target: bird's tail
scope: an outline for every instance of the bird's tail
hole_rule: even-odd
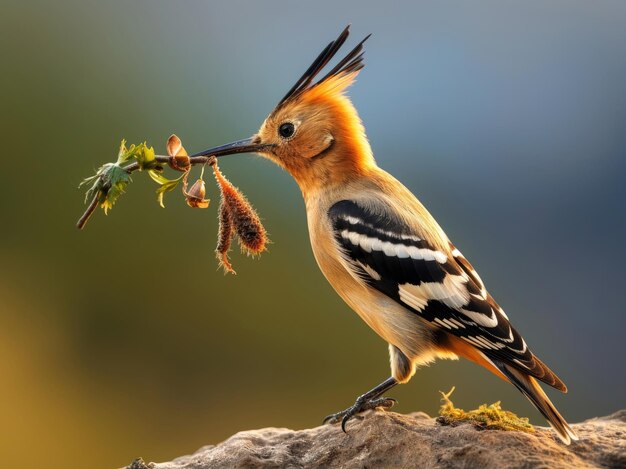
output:
[[[534,405],[544,416],[563,442],[569,446],[572,440],[576,441],[578,438],[564,418],[560,414],[538,383],[536,379],[502,362],[493,359],[493,362],[500,371],[506,376],[508,380],[520,390]]]

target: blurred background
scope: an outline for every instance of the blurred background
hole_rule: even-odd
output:
[[[99,210],[82,233],[73,226],[84,208],[79,182],[103,163],[114,160],[121,137],[133,142],[147,141],[163,154],[165,139],[175,131],[191,152],[251,135],[323,47],[348,23],[353,23],[348,49],[369,32],[365,68],[350,92],[366,126],[378,162],[417,194],[476,268],[535,352],[560,374],[571,390],[567,396],[549,393],[570,422],[610,413],[626,406],[624,340],[626,121],[626,4],[622,1],[480,2],[260,2],[256,1],[8,1],[0,17],[3,57],[0,85],[3,156],[0,208],[0,460],[3,467],[121,467],[140,455],[149,460],[166,460],[219,441],[240,430],[271,426],[302,428],[318,425],[326,414],[348,407],[358,395],[388,376],[387,347],[332,291],[316,267],[310,250],[301,193],[288,175],[255,155],[225,158],[220,167],[257,207],[275,244],[257,261],[232,253],[237,276],[223,276],[215,261],[217,190],[209,183],[208,191],[215,204],[205,211],[187,209],[180,194],[167,194],[165,210],[156,204],[154,183],[140,173],[107,218]],[[494,400],[544,426],[545,422],[517,390],[468,362],[438,362],[392,392],[399,412],[438,412],[439,391],[456,386],[455,403],[468,409]]]

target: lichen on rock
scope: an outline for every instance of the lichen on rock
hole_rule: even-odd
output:
[[[442,404],[439,412],[440,416],[437,421],[444,425],[454,425],[460,422],[470,422],[483,429],[513,431],[520,431],[530,433],[534,433],[535,429],[529,422],[528,418],[519,417],[512,412],[502,409],[500,400],[490,405],[482,404],[478,409],[467,411],[455,407],[450,398],[455,389],[454,386],[448,393],[440,392],[442,396]]]

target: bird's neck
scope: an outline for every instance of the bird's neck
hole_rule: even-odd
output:
[[[362,178],[367,178],[377,167],[369,143],[364,135],[358,135],[344,140],[339,135],[333,146],[326,153],[316,157],[311,161],[306,161],[300,167],[287,168],[298,184],[305,199],[318,196],[320,192],[328,191],[338,187],[344,186]]]

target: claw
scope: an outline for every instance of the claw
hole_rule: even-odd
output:
[[[323,424],[332,424],[337,423],[341,420],[341,427],[343,432],[347,434],[346,426],[349,420],[356,415],[364,411],[381,407],[386,408],[390,408],[398,402],[392,398],[382,397],[366,401],[362,401],[358,398],[354,405],[343,411],[329,415],[323,419]]]
[[[348,414],[343,417],[341,424],[342,431],[347,434],[346,427],[346,425],[349,420],[349,419],[353,417],[353,415]]]

